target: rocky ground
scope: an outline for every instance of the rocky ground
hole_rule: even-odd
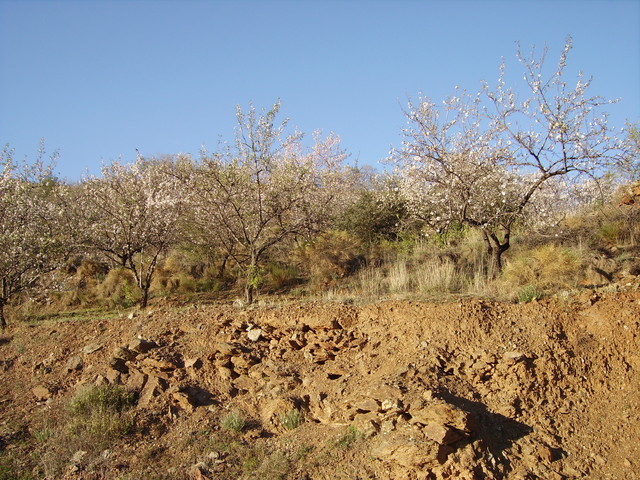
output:
[[[518,479],[640,479],[640,291],[517,304],[467,300],[444,304],[391,301],[367,305],[301,303],[246,309],[215,305],[156,305],[146,312],[98,320],[73,320],[15,325],[0,340],[0,478],[133,479]],[[69,431],[69,398],[88,385],[120,385],[136,394],[131,412],[132,428],[104,442]]]

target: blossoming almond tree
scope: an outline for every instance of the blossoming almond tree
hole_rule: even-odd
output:
[[[276,120],[280,107],[279,101],[268,111],[258,114],[252,105],[246,114],[238,106],[235,144],[212,154],[202,151],[200,163],[191,165],[190,170],[182,175],[190,191],[195,222],[203,236],[209,238],[211,247],[222,247],[244,273],[246,303],[252,303],[255,289],[259,281],[259,263],[271,248],[285,240],[319,228],[331,215],[338,202],[338,193],[342,180],[340,173],[346,156],[340,147],[338,137],[331,135],[323,140],[318,135],[312,148],[304,148],[301,133],[297,132],[285,137],[286,119],[277,125]]]
[[[621,153],[621,144],[608,127],[606,114],[600,108],[609,103],[597,96],[588,96],[587,90],[591,83],[580,73],[574,88],[567,85],[566,74],[567,56],[572,44],[568,38],[557,67],[548,77],[544,75],[545,53],[539,58],[525,58],[518,50],[518,58],[524,67],[525,98],[521,100],[514,89],[506,86],[504,62],[501,67],[497,88],[491,89],[487,83],[481,92],[474,96],[464,93],[446,100],[441,108],[423,96],[417,104],[410,102],[406,115],[409,126],[403,130],[403,143],[400,149],[392,150],[391,159],[404,182],[403,190],[415,212],[435,228],[445,228],[453,222],[464,223],[481,230],[491,260],[490,273],[495,274],[501,269],[503,253],[509,248],[512,229],[517,222],[551,218],[563,208],[557,204],[553,212],[542,207],[550,204],[542,198],[562,185],[574,187],[585,179],[593,180],[604,174],[612,163]]]
[[[175,176],[168,173],[173,167],[172,159],[146,159],[139,156],[133,164],[122,164],[116,161],[103,167],[101,177],[88,177],[82,181],[80,198],[77,204],[77,215],[80,220],[79,243],[84,247],[98,252],[116,264],[131,271],[142,293],[141,307],[147,307],[149,290],[159,257],[173,245],[179,235],[177,227],[185,201],[184,193],[179,190],[180,185]]]
[[[43,160],[44,152],[42,143],[37,157],[33,164],[15,162],[13,152],[7,146],[0,153],[0,330],[6,327],[4,308],[13,296],[36,285],[43,275],[55,269],[63,256],[66,244],[59,222],[60,206],[56,200],[58,189],[62,187],[51,175],[54,156],[48,165]]]

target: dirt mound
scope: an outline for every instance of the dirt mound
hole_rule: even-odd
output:
[[[635,292],[564,302],[548,301],[518,305],[469,300],[451,304],[388,302],[363,306],[306,303],[247,310],[219,306],[157,307],[140,315],[92,322],[76,321],[17,326],[0,341],[0,368],[3,388],[0,398],[0,454],[14,471],[27,472],[35,478],[265,478],[328,479],[345,478],[488,479],[637,478],[640,384],[640,294]],[[133,429],[103,445],[73,442],[68,430],[61,429],[69,399],[83,385],[119,385],[134,393]]]

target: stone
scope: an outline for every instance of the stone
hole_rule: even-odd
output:
[[[422,431],[426,437],[441,445],[450,445],[465,437],[461,432],[444,425],[435,423],[431,423],[422,428]]]
[[[230,368],[223,366],[218,366],[217,368],[220,378],[224,381],[231,381],[234,377],[234,371]]]
[[[144,407],[148,406],[153,398],[154,398],[167,389],[167,382],[163,379],[156,376],[150,375],[144,386],[142,390],[138,401],[138,405]]]
[[[192,412],[195,410],[195,406],[188,394],[184,392],[174,392],[172,395],[173,402],[179,406],[182,409],[188,412]]]
[[[211,480],[207,476],[209,473],[207,466],[204,462],[200,462],[191,466],[189,470],[190,478],[193,480]]]
[[[218,342],[216,345],[217,352],[223,356],[231,356],[240,352],[239,348],[235,345],[231,343],[225,342]]]
[[[353,406],[358,410],[364,412],[376,412],[380,410],[380,405],[376,400],[369,398],[364,399],[353,403]]]
[[[110,368],[106,371],[105,377],[108,383],[113,385],[121,383],[121,379],[122,375],[121,372],[112,368]]]
[[[95,343],[94,343],[87,345],[82,349],[82,353],[86,354],[90,354],[95,352],[103,348],[103,346],[99,344]]]
[[[113,352],[112,357],[121,359],[125,361],[130,361],[136,358],[137,354],[126,347],[122,346],[116,348]]]
[[[162,359],[146,358],[140,363],[143,371],[155,370],[166,371],[175,370],[178,366],[170,359]]]
[[[185,359],[184,364],[185,368],[188,369],[192,369],[196,370],[201,368],[203,364],[202,360],[198,357],[194,357],[196,358],[191,358]]]
[[[75,452],[70,461],[74,464],[79,464],[87,453],[88,452],[80,450]]]
[[[392,432],[388,434],[380,436],[378,442],[371,448],[371,456],[381,461],[385,462],[396,463],[407,469],[412,468],[425,468],[434,467],[444,462],[445,458],[443,459],[440,453],[440,446],[435,443],[422,441],[412,438],[409,434],[398,432]]]
[[[128,365],[127,367],[126,362],[123,358],[117,357],[112,357],[109,361],[109,365],[111,369],[124,374],[128,374],[129,372]]]
[[[131,369],[129,376],[125,384],[128,390],[137,391],[141,391],[148,378],[148,375],[136,369]]]
[[[514,364],[524,359],[525,358],[524,354],[514,351],[510,351],[512,352],[506,352],[503,356],[503,360],[508,364]]]
[[[49,399],[53,395],[52,391],[48,388],[44,386],[37,386],[32,389],[32,392],[38,401],[41,401]]]
[[[411,424],[421,424],[425,426],[435,424],[453,428],[465,434],[471,433],[473,426],[473,420],[470,414],[464,411],[459,408],[444,402],[439,403],[432,403],[420,409],[413,409],[409,412],[411,416]]]
[[[83,367],[83,362],[82,357],[78,356],[71,356],[67,361],[66,365],[66,369],[67,373],[68,373],[81,370]]]
[[[261,329],[259,328],[253,328],[249,330],[248,329],[247,335],[249,340],[253,342],[257,341],[261,338],[263,333]]]
[[[151,349],[158,348],[158,346],[155,342],[138,337],[133,340],[129,343],[128,348],[133,351],[144,354],[151,350]]]

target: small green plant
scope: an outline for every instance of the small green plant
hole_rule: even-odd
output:
[[[75,415],[88,415],[95,411],[107,411],[120,412],[133,405],[135,400],[135,394],[115,385],[102,385],[89,387],[81,390],[69,401],[68,406],[69,411]]]
[[[84,437],[88,436],[97,444],[107,444],[113,439],[132,432],[134,426],[133,417],[125,413],[135,403],[135,395],[121,387],[113,385],[104,385],[102,386],[94,386],[82,389],[68,402],[67,409],[71,417],[66,426],[66,430],[69,435],[77,437]]]
[[[41,430],[36,431],[33,435],[35,440],[39,443],[44,443],[50,438],[54,435],[54,431],[52,429],[48,428],[44,428]]]
[[[334,446],[338,448],[342,448],[346,449],[351,447],[358,439],[362,437],[362,433],[354,426],[349,426],[347,431],[344,435],[340,437],[334,442]]]
[[[534,285],[527,285],[519,290],[517,297],[519,303],[528,303],[536,299],[540,299],[545,294]]]
[[[236,432],[240,432],[244,429],[246,425],[246,421],[242,415],[239,412],[235,411],[230,413],[223,418],[221,422],[222,427],[227,430]]]
[[[293,430],[299,427],[303,421],[303,417],[301,412],[297,409],[293,409],[285,413],[280,416],[280,424],[288,430]]]

